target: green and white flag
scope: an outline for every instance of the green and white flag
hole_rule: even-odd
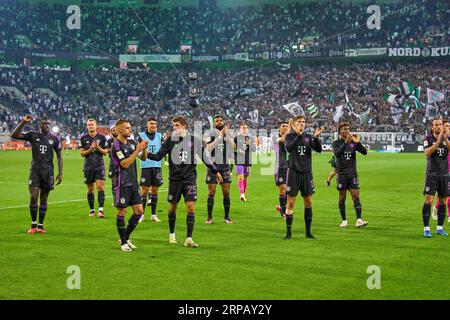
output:
[[[314,104],[307,105],[307,111],[311,114],[312,118],[314,118],[318,115],[319,111],[319,108],[313,103]]]

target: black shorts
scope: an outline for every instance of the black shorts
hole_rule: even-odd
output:
[[[450,178],[447,176],[442,176],[426,175],[425,180],[425,184],[423,194],[429,195],[433,195],[433,197],[437,191],[439,197],[445,197],[450,196]]]
[[[140,186],[137,185],[133,186],[121,186],[114,188],[114,206],[117,208],[127,208],[128,206],[139,205],[137,204],[142,204],[141,196],[139,191],[139,187]]]
[[[315,189],[312,172],[306,173],[300,173],[292,169],[287,169],[287,187],[286,192],[287,190],[287,195],[292,196],[297,196],[298,192],[301,192],[302,197],[311,195],[315,193]]]
[[[359,181],[358,176],[353,175],[337,174],[336,177],[337,186],[337,190],[342,190],[359,189]]]
[[[279,168],[276,173],[275,176],[275,184],[278,186],[286,184],[287,178],[287,168]]]
[[[209,168],[207,171],[206,178],[205,180],[206,184],[217,184],[216,177],[216,175],[212,173],[212,172]],[[223,179],[223,184],[231,183],[231,179],[230,170],[219,170],[219,172],[221,175]]]
[[[105,172],[105,168],[103,167],[99,167],[99,168],[84,170],[84,183],[86,184],[90,184],[94,183],[98,180],[106,180]]]
[[[47,190],[49,191],[54,189],[54,170],[52,169],[32,169],[30,170],[29,179],[29,187],[38,187],[43,190]]]
[[[141,174],[140,185],[143,186],[149,187],[150,186],[160,186],[163,184],[162,169],[158,167],[153,167],[155,168],[142,168],[141,170]]]
[[[184,202],[193,201],[197,201],[197,190],[195,182],[177,181],[169,181],[168,196],[168,202],[176,204],[181,200],[181,195],[184,195]]]

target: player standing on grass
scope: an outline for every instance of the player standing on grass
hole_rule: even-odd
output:
[[[46,232],[43,225],[47,209],[48,196],[50,191],[54,189],[54,175],[53,152],[57,154],[58,170],[58,174],[56,178],[56,185],[60,184],[62,180],[62,174],[63,162],[61,152],[61,144],[58,138],[50,133],[51,121],[47,117],[40,120],[40,132],[30,131],[25,133],[21,133],[24,126],[33,120],[32,115],[25,115],[20,123],[14,130],[10,136],[14,139],[29,141],[32,147],[32,159],[29,178],[29,185],[30,201],[29,208],[32,222],[31,227],[27,234],[42,233]],[[38,201],[40,197],[39,212],[39,223],[37,223]]]
[[[162,222],[156,215],[156,211],[158,199],[158,189],[163,183],[161,161],[155,161],[148,159],[141,162],[141,177],[140,181],[141,189],[141,196],[143,205],[144,213],[141,217],[140,223],[144,220],[145,209],[147,202],[147,196],[150,190],[151,194],[149,203],[151,206],[151,221],[156,222]],[[144,141],[144,140],[148,142],[147,153],[157,153],[161,147],[161,146],[164,141],[162,134],[157,131],[157,123],[156,118],[150,116],[147,120],[147,131],[138,133],[140,134],[136,137],[138,142]]]
[[[111,157],[111,153],[114,142],[117,138],[117,133],[114,125],[110,127],[110,131],[111,135],[106,136],[107,140],[107,143],[108,155],[110,159],[108,172],[108,176],[111,180],[112,188],[112,194],[113,200],[114,198],[114,171],[115,171],[114,167],[114,163]],[[114,200],[113,201],[113,207],[114,205]]]
[[[433,207],[432,216],[433,220],[437,220],[438,214],[439,203],[439,198],[438,196],[435,206]],[[450,123],[448,120],[444,120],[443,122],[444,130],[447,134],[450,134]],[[447,204],[448,218],[448,222],[450,222],[450,197],[448,197]],[[450,152],[448,155],[448,159],[449,169],[450,171]]]
[[[286,207],[287,200],[286,195],[286,184],[288,163],[287,162],[287,153],[285,147],[285,139],[290,130],[289,121],[281,121],[279,124],[279,136],[274,138],[276,139],[273,144],[276,158],[275,167],[275,183],[278,187],[279,191],[279,205],[276,206],[276,210],[280,213],[284,220],[285,219]]]
[[[169,240],[170,244],[176,244],[175,230],[176,214],[177,206],[183,194],[187,210],[187,237],[184,246],[192,248],[198,247],[197,243],[193,241],[192,237],[194,226],[195,203],[197,199],[197,189],[196,182],[197,178],[196,163],[196,155],[201,158],[214,175],[218,183],[222,183],[223,179],[216,167],[204,153],[201,140],[187,131],[188,124],[185,118],[181,116],[177,116],[172,119],[173,133],[171,137],[166,140],[156,154],[148,154],[148,158],[152,160],[159,161],[167,154],[169,154],[169,177],[168,200],[169,204],[168,215],[169,227],[170,231]]]
[[[248,136],[248,125],[243,121],[240,125],[239,131],[234,139],[235,149],[235,154],[236,172],[238,176],[238,186],[240,194],[240,200],[244,202],[247,201],[245,194],[247,189],[248,177],[250,173],[250,169],[252,162],[252,154],[256,149],[254,142],[251,141],[255,138]]]
[[[131,126],[129,121],[121,119],[116,121],[115,127],[118,136],[113,145],[111,155],[115,168],[114,184],[115,196],[115,205],[117,209],[117,215],[116,224],[120,239],[121,250],[127,252],[137,248],[130,240],[130,236],[136,227],[143,212],[143,207],[139,190],[139,185],[137,179],[136,157],[138,157],[142,160],[147,159],[147,154],[146,149],[149,142],[143,141],[138,144],[133,140],[128,138],[131,136]],[[128,206],[132,207],[133,213],[128,222],[128,224],[125,228],[125,218]]]
[[[90,210],[89,216],[94,217],[95,213],[94,202],[95,202],[94,187],[95,186],[97,190],[99,207],[98,212],[99,218],[104,218],[104,210],[105,194],[104,189],[106,176],[105,175],[105,165],[103,157],[108,154],[107,140],[105,136],[97,132],[97,124],[95,119],[88,119],[87,126],[88,133],[84,135],[80,138],[80,142],[81,146],[80,151],[81,156],[84,157],[84,181],[87,186],[88,193],[87,194],[87,198]]]
[[[326,180],[326,186],[327,188],[330,187],[331,181],[336,175],[336,157],[333,155],[331,159],[329,161],[330,164],[333,169],[330,172]]]
[[[445,221],[445,214],[447,198],[450,194],[450,189],[448,155],[450,146],[449,135],[443,128],[442,120],[436,116],[431,123],[431,134],[426,137],[424,141],[424,149],[427,161],[424,191],[424,202],[422,211],[424,228],[424,236],[430,239],[431,235],[429,224],[431,207],[433,203],[435,193],[437,192],[439,197],[438,218],[436,234],[444,236],[448,235],[443,229],[443,225]]]
[[[228,132],[228,126],[226,126],[221,116],[217,115],[213,120],[215,128],[214,134],[206,139],[206,150],[210,152],[215,165],[223,179],[222,183],[220,183],[222,189],[223,199],[223,204],[225,213],[224,222],[231,225],[234,222],[229,218],[230,204],[230,187],[231,183],[230,166],[228,160],[233,153],[235,145],[231,136]],[[212,222],[212,214],[217,183],[216,176],[208,167],[206,178],[206,183],[208,186],[208,190],[207,207],[208,217],[205,223],[210,225]]]
[[[352,197],[357,218],[356,227],[360,228],[365,226],[369,223],[361,219],[362,210],[359,195],[359,181],[356,166],[356,151],[367,156],[367,151],[360,141],[359,137],[350,133],[350,127],[347,122],[343,122],[339,126],[338,130],[341,138],[333,142],[332,147],[335,158],[336,156],[337,188],[339,192],[339,201],[338,205],[342,220],[340,227],[347,227],[348,224],[346,216],[345,205],[347,189],[349,191]]]
[[[292,131],[285,136],[285,149],[289,154],[287,176],[287,197],[286,222],[287,232],[285,238],[287,240],[291,239],[291,231],[293,220],[293,212],[297,195],[300,190],[304,203],[305,236],[311,239],[315,237],[311,234],[312,214],[312,196],[315,191],[312,170],[312,151],[322,152],[322,145],[319,136],[323,132],[323,128],[316,128],[313,136],[305,132],[306,124],[305,116],[300,115],[293,118],[290,124]]]

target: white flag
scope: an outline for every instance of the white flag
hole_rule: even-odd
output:
[[[338,123],[343,114],[343,107],[345,106],[341,105],[339,106],[337,106],[335,110],[335,113],[333,117],[333,121],[337,123]]]
[[[250,119],[253,123],[257,123],[258,122],[259,114],[259,110],[255,110],[249,113]]]
[[[305,115],[303,108],[296,102],[292,102],[294,103],[289,103],[282,106],[285,109],[294,116],[303,115]]]
[[[431,104],[437,102],[443,101],[445,97],[444,93],[431,89],[427,88],[427,92],[428,104]]]

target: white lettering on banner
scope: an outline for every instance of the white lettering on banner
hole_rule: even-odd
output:
[[[421,49],[416,47],[412,48],[389,48],[388,51],[388,56],[400,56],[398,57],[407,56],[417,57],[421,56],[426,58],[427,57],[437,57],[446,56],[450,55],[450,51],[448,46],[446,47],[434,47],[430,48],[426,47]]]
[[[145,62],[156,63],[181,63],[181,55],[159,54],[122,54],[120,55],[119,56],[119,61],[122,62],[129,62],[134,63],[132,62],[141,63]]]

